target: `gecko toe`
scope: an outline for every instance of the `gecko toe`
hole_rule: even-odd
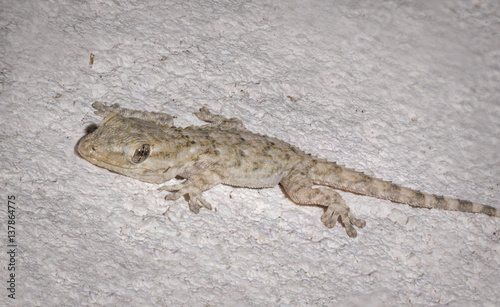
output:
[[[165,200],[175,200],[179,199],[182,195],[182,193],[178,192],[174,192],[176,193],[172,193],[165,196]]]
[[[336,224],[336,222],[338,218],[338,214],[332,213],[331,214],[328,210],[321,216],[321,220],[326,227],[329,228],[333,228]]]
[[[343,223],[348,236],[352,238],[354,238],[357,236],[357,232],[353,226],[355,226],[359,228],[362,228],[366,226],[366,222],[364,220],[360,219],[354,217],[352,213],[351,213],[349,209],[348,211],[342,214],[341,217]]]
[[[200,209],[200,207],[196,202],[196,201],[189,200],[191,201],[188,202],[190,211],[191,211],[196,214],[198,214]]]
[[[212,208],[211,204],[202,197],[201,197],[198,199],[201,204],[206,208],[209,210],[212,210]]]
[[[165,185],[158,188],[157,190],[163,191],[167,191],[172,192],[180,190],[182,187],[182,185],[180,184],[175,184],[173,185]]]
[[[366,222],[364,220],[356,218],[350,211],[348,211],[342,215],[341,214],[341,218],[344,224],[354,225],[355,226],[359,228],[362,228],[366,226]]]
[[[195,213],[198,213],[200,208],[203,207],[208,209],[211,210],[212,208],[211,204],[207,201],[204,198],[201,194],[202,193],[190,192],[192,193],[188,193],[189,197],[189,202],[188,200],[190,210]]]
[[[349,237],[353,238],[357,237],[357,232],[353,226],[348,224],[345,224],[345,228],[346,232]]]
[[[366,226],[366,222],[364,220],[355,218],[351,218],[351,223],[357,227],[360,228],[364,228]]]

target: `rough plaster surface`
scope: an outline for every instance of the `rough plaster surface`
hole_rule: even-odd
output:
[[[172,113],[179,127],[201,123],[191,114],[205,103],[212,111],[242,119],[251,130],[284,139],[308,152],[406,186],[429,192],[479,202],[500,208],[500,104],[500,3],[494,0],[421,2],[321,1],[110,1],[0,1],[0,87],[1,200],[6,204],[8,195],[16,195],[17,283],[16,301],[7,298],[6,205],[0,210],[2,233],[0,302],[22,306],[300,306],[403,305],[500,306],[500,219],[485,216],[411,208],[385,201],[343,193],[353,212],[368,222],[356,239],[349,239],[341,225],[327,230],[319,220],[322,208],[296,206],[279,189],[253,190],[220,186],[204,193],[216,210],[191,214],[185,201],[165,202],[157,187],[99,169],[75,155],[74,146],[89,124],[99,121],[89,105],[96,100],[131,108]],[[96,54],[93,66],[89,67],[89,54]]]

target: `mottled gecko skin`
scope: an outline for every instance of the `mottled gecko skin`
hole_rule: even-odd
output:
[[[95,130],[82,138],[77,146],[79,154],[90,163],[117,173],[147,182],[160,184],[179,176],[187,180],[179,184],[162,186],[158,189],[172,192],[164,199],[175,200],[187,194],[190,210],[197,214],[201,207],[212,208],[201,193],[219,184],[251,188],[268,188],[280,184],[292,200],[299,204],[318,205],[327,208],[320,219],[329,228],[333,227],[340,218],[349,237],[357,237],[355,226],[362,229],[366,221],[355,218],[341,196],[333,188],[393,201],[416,207],[441,209],[484,214],[499,217],[500,211],[492,207],[461,200],[446,198],[417,191],[365,175],[332,162],[317,159],[280,140],[248,131],[240,120],[212,114],[205,107],[195,114],[198,118],[211,124],[181,128],[173,127],[173,117],[168,114],[138,111],[122,108],[117,105],[108,106],[95,102],[96,114],[105,117]]]

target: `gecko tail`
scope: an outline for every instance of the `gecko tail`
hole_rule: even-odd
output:
[[[317,160],[311,171],[313,183],[319,185],[325,185],[334,188],[354,193],[392,201],[398,203],[406,204],[413,207],[424,208],[433,208],[452,211],[456,211],[472,213],[481,213],[490,216],[500,217],[500,210],[494,207],[475,203],[468,201],[443,197],[422,192],[401,186],[388,181],[374,178],[352,169],[346,168],[335,163],[322,160]]]

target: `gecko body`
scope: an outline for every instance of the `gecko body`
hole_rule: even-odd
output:
[[[251,188],[268,188],[280,184],[291,200],[299,204],[318,205],[326,209],[320,220],[331,229],[340,218],[349,237],[357,237],[356,228],[364,228],[365,221],[354,216],[336,189],[379,198],[423,208],[433,208],[483,214],[499,217],[500,211],[493,207],[456,199],[447,198],[409,189],[393,183],[375,178],[337,164],[316,158],[281,140],[248,131],[240,120],[213,114],[205,107],[195,114],[201,120],[210,124],[181,128],[173,126],[173,117],[167,114],[132,110],[113,105],[109,106],[99,103],[93,103],[96,113],[104,118],[96,129],[81,139],[77,146],[79,155],[91,163],[114,172],[146,182],[160,184],[180,176],[186,180],[178,184],[162,186],[158,189],[170,192],[164,199],[173,201],[187,194],[190,211],[198,214],[200,207],[213,208],[203,197],[203,192],[219,184]]]

